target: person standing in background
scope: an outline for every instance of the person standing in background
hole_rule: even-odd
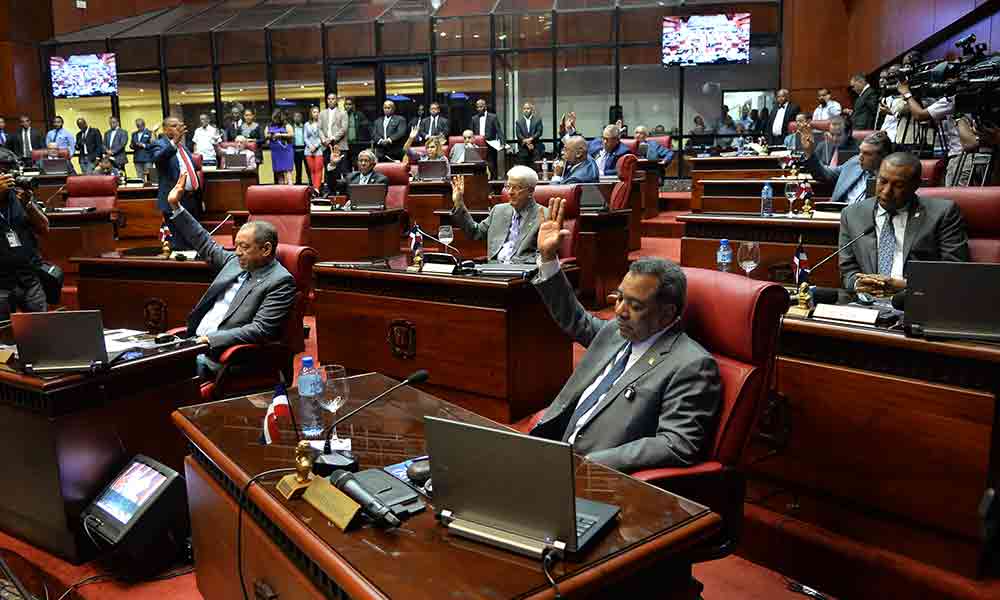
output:
[[[239,135],[244,137],[249,141],[254,141],[256,145],[255,154],[256,163],[259,165],[262,161],[264,137],[264,130],[255,119],[256,115],[254,111],[248,108],[243,112],[243,123],[240,129]]]
[[[292,127],[286,121],[285,113],[280,109],[274,111],[267,132],[271,152],[272,170],[274,174],[274,183],[290,185],[294,159],[294,135]]]
[[[302,173],[305,156],[305,125],[303,121],[303,116],[301,112],[295,111],[292,116],[293,145],[294,155],[295,179],[295,185],[302,185]]]
[[[0,117],[0,147],[7,147],[8,141],[8,135],[5,129],[5,119],[2,117]]]
[[[130,146],[134,153],[133,158],[137,178],[144,180],[149,169],[152,161],[149,148],[153,141],[152,133],[146,127],[145,121],[141,118],[137,118],[135,122],[136,131],[132,133]]]
[[[56,116],[53,120],[53,129],[49,131],[45,138],[46,146],[53,143],[60,149],[66,149],[71,158],[75,153],[75,139],[73,135],[64,128],[64,119],[60,116]]]
[[[324,172],[324,161],[323,156],[324,148],[321,139],[319,120],[320,111],[318,106],[311,106],[310,111],[310,120],[304,125],[305,160],[308,166],[312,186],[318,191],[322,189]]]
[[[128,133],[119,127],[119,119],[112,115],[109,119],[109,130],[106,132],[104,140],[104,151],[103,155],[111,158],[114,168],[119,172],[123,171],[127,159],[125,149],[128,143]]]
[[[77,124],[79,131],[77,135],[76,142],[82,174],[90,174],[94,169],[99,159],[103,152],[102,136],[99,130],[89,127],[85,119],[81,117],[77,119]]]
[[[192,133],[193,149],[194,153],[202,155],[203,165],[213,166],[217,165],[217,159],[216,146],[221,140],[221,135],[215,126],[210,123],[208,113],[203,113],[199,115],[199,127]]]

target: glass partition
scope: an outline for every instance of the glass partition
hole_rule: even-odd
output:
[[[436,49],[440,52],[446,52],[468,50],[487,50],[490,46],[490,16],[473,16],[471,17],[436,19],[434,23],[434,32]]]
[[[525,102],[534,103],[535,113],[544,118],[545,137],[550,139],[553,125],[551,118],[553,107],[552,80],[553,54],[549,52],[522,52],[522,53],[498,55],[496,64],[497,84],[497,110],[504,132],[508,140],[514,139],[514,119],[521,114],[521,105]]]
[[[557,14],[558,45],[581,44],[614,44],[613,12],[609,11],[598,12],[594,11],[576,11]]]
[[[557,54],[557,90],[558,98],[557,117],[573,110],[577,116],[577,129],[586,137],[600,137],[603,129],[609,122],[609,108],[615,104],[614,91],[614,67],[613,50],[604,48],[588,48],[586,49],[560,50]]]
[[[436,61],[436,91],[435,100],[441,104],[442,113],[449,118],[450,135],[461,135],[462,131],[469,127],[474,113],[475,102],[481,98],[490,103],[492,89],[490,56],[485,54],[479,55],[462,55],[439,57]]]
[[[123,74],[119,74],[119,111],[121,127],[130,133],[136,130],[135,121],[140,118],[151,128],[161,121],[162,115],[162,98],[160,90],[160,76],[159,71],[147,71],[147,72]],[[130,178],[135,176],[134,166],[130,155],[126,169]]]

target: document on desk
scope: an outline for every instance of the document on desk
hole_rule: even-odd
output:
[[[117,329],[113,330],[106,330],[104,336],[106,351],[110,354],[124,351],[132,348],[151,347],[155,347],[155,335],[143,331],[127,329]]]

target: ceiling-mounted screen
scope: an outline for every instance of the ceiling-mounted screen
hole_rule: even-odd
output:
[[[664,66],[714,64],[748,63],[750,58],[750,13],[734,13],[730,14],[677,16],[663,17],[662,50],[662,61]]]

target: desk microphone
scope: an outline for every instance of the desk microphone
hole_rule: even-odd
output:
[[[876,228],[874,224],[867,227],[863,232],[845,244],[841,246],[833,253],[827,256],[818,262],[812,267],[808,271],[810,275],[814,271],[820,266],[834,257],[840,254],[844,250],[851,246],[861,238],[866,236],[874,232]]]
[[[391,527],[400,527],[401,521],[392,512],[390,508],[375,495],[370,492],[357,481],[352,473],[339,469],[332,472],[329,478],[330,483],[335,487],[360,505],[363,512],[377,524],[381,524]]]
[[[461,259],[461,253],[459,249],[449,244],[447,244],[432,236],[425,231],[417,223],[416,227],[421,235],[441,244],[447,248],[451,248],[455,251],[458,258]]]
[[[414,372],[401,382],[374,397],[349,413],[338,419],[322,433],[325,440],[322,454],[315,459],[313,466],[313,473],[322,476],[328,476],[345,465],[353,461],[333,451],[331,445],[331,437],[337,425],[345,421],[401,387],[426,382],[429,376],[428,371],[422,369]]]

